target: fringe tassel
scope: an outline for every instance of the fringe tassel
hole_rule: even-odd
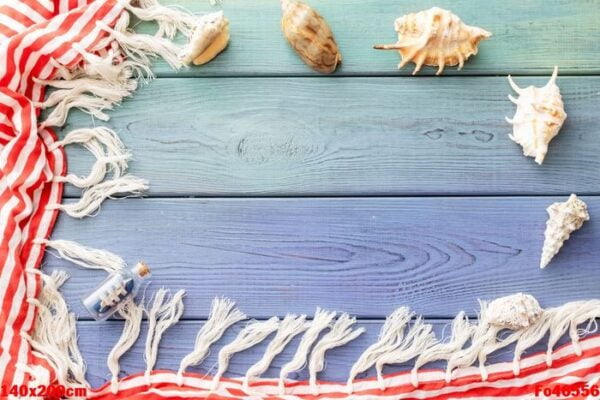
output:
[[[77,218],[82,218],[89,216],[99,208],[103,201],[117,194],[129,194],[135,196],[139,196],[143,192],[148,190],[149,186],[148,181],[131,175],[126,175],[121,177],[106,181],[93,186],[84,192],[79,200],[76,203],[48,205],[48,209],[59,209],[65,212],[72,217]]]
[[[353,330],[352,327],[355,323],[357,319],[343,313],[336,321],[331,329],[315,346],[312,352],[309,363],[309,382],[312,394],[316,396],[319,392],[317,382],[317,374],[324,369],[325,353],[331,349],[342,346],[352,341],[365,332],[364,328]]]
[[[175,37],[178,31],[182,33],[185,37],[190,37],[193,30],[197,22],[197,18],[190,13],[184,10],[180,10],[174,7],[162,6],[155,0],[138,0],[139,7],[132,6],[131,1],[125,1],[125,8],[139,19],[145,21],[152,21],[157,23],[159,28],[155,35],[159,37],[165,37],[171,39]]]
[[[126,267],[125,261],[120,257],[110,252],[103,250],[95,249],[83,246],[73,241],[61,240],[57,240],[35,239],[33,243],[45,245],[57,251],[58,256],[84,268],[91,269],[102,269],[109,273]]]
[[[107,366],[112,376],[111,381],[111,390],[114,395],[118,392],[119,384],[118,376],[120,371],[119,361],[122,355],[130,349],[139,337],[143,315],[143,308],[135,304],[134,299],[130,299],[124,303],[118,312],[122,316],[125,321],[123,331],[118,341],[109,354],[107,360]]]
[[[357,375],[369,369],[383,356],[391,352],[398,347],[403,337],[404,329],[414,314],[406,307],[401,307],[393,312],[386,320],[379,335],[379,340],[368,348],[360,357],[356,363],[352,367],[347,383],[347,389],[350,394],[353,392],[353,382]]]
[[[552,322],[555,318],[555,311],[550,309],[545,311],[537,323],[522,333],[515,346],[513,362],[513,372],[516,377],[520,374],[520,360],[523,353],[529,348],[539,342],[548,331]]]
[[[234,341],[224,346],[218,354],[218,369],[213,378],[211,387],[211,391],[217,391],[221,378],[228,368],[231,357],[235,354],[250,348],[265,340],[265,338],[277,330],[279,326],[279,318],[273,317],[266,321],[253,323],[245,327],[238,335]]]
[[[381,390],[385,390],[386,384],[383,374],[383,367],[387,364],[399,364],[410,360],[420,355],[426,349],[432,346],[435,342],[435,335],[432,331],[432,325],[424,323],[420,316],[418,317],[404,338],[397,343],[395,348],[389,350],[378,358],[375,364],[377,375]]]
[[[569,330],[569,334],[577,355],[583,354],[579,344],[580,334],[588,334],[597,331],[598,326],[596,319],[600,318],[600,300],[591,300],[569,303],[564,306],[549,310],[555,316],[552,318],[549,330],[550,334],[548,341],[548,345],[546,361],[548,366],[553,364],[552,355],[554,347],[560,338]],[[582,332],[578,331],[578,326],[588,321],[588,326]]]
[[[147,313],[148,325],[148,331],[146,341],[144,358],[146,362],[146,366],[145,377],[148,385],[151,385],[151,372],[155,366],[158,354],[158,349],[162,336],[166,330],[178,322],[182,315],[184,307],[183,302],[184,290],[179,290],[170,298],[168,298],[169,291],[165,289],[159,289],[155,295],[153,303],[150,309]]]
[[[186,369],[190,366],[198,364],[203,361],[208,354],[211,345],[221,338],[227,329],[234,324],[242,320],[247,319],[247,316],[235,307],[235,303],[227,298],[217,298],[213,300],[210,316],[207,321],[197,334],[194,350],[182,359],[177,375],[177,383],[180,387],[184,382],[184,374]]]
[[[71,109],[76,108],[103,121],[107,121],[111,118],[103,111],[108,110],[112,110],[114,105],[118,105],[126,97],[130,96],[137,86],[136,80],[131,79],[119,84],[115,84],[103,79],[97,79],[86,77],[82,77],[71,80],[36,80],[36,82],[45,85],[61,88],[63,89],[52,92],[45,101],[35,105],[44,109],[54,107],[48,116],[41,125],[46,127],[59,126],[63,126]]]
[[[331,323],[335,317],[336,313],[327,311],[317,308],[315,315],[303,337],[292,360],[283,366],[280,371],[279,386],[280,394],[285,395],[285,381],[287,376],[292,372],[301,370],[305,365],[312,346],[318,338],[322,331],[331,326]]]
[[[88,188],[101,182],[105,177],[108,171],[112,171],[115,177],[121,177],[128,167],[128,161],[131,157],[131,153],[128,152],[122,142],[114,131],[104,127],[98,127],[92,129],[86,128],[74,130],[67,134],[64,139],[55,143],[50,150],[54,148],[66,146],[72,144],[81,144],[93,154],[97,160],[94,165],[90,174],[84,178],[71,174],[65,177],[59,176],[55,178],[55,181],[62,182],[68,182],[80,188]]]
[[[244,390],[248,391],[249,387],[250,381],[259,377],[267,370],[276,356],[281,353],[293,338],[306,330],[308,326],[306,323],[306,315],[297,316],[289,314],[282,320],[276,335],[267,348],[262,358],[248,369],[243,381]]]
[[[56,271],[50,276],[44,274],[37,270],[30,271],[39,274],[43,281],[43,286],[38,299],[27,300],[38,307],[37,319],[34,330],[31,336],[24,332],[20,334],[27,340],[38,357],[46,359],[52,366],[55,372],[58,383],[67,387],[90,387],[85,378],[86,367],[77,345],[76,320],[74,315],[68,311],[68,307],[59,292],[59,287],[68,279],[68,275],[61,271]]]
[[[138,85],[137,79],[142,78],[142,82],[145,82],[144,77],[151,75],[150,65],[138,63],[124,58],[115,45],[115,48],[108,51],[106,55],[100,56],[86,51],[80,47],[75,48],[80,52],[85,61],[83,68],[79,73],[80,77],[91,77],[105,80],[124,89],[134,91]]]
[[[178,56],[181,49],[168,39],[159,36],[135,33],[127,30],[128,21],[129,17],[127,13],[123,13],[123,17],[118,22],[114,29],[100,21],[96,24],[103,30],[109,33],[114,40],[118,43],[125,56],[125,57],[139,65],[151,65],[150,58],[154,58],[158,57],[162,58],[175,70],[181,69],[184,65],[180,60]]]
[[[450,338],[447,342],[437,342],[431,346],[423,350],[418,357],[411,372],[411,381],[414,387],[419,387],[418,372],[419,368],[426,364],[435,360],[447,360],[456,352],[462,349],[465,344],[471,337],[474,331],[474,326],[470,324],[464,312],[461,311],[454,319],[452,323],[452,332]]]
[[[481,366],[485,361],[484,354],[486,349],[491,347],[496,343],[496,347],[500,348],[496,342],[497,335],[504,328],[495,326],[488,323],[486,312],[487,312],[487,304],[482,301],[478,325],[475,328],[471,341],[470,347],[456,352],[447,360],[446,381],[451,383],[452,374],[455,369],[467,367],[473,365],[478,358]],[[501,343],[506,345],[511,344],[505,340]],[[485,373],[482,368],[482,372]]]

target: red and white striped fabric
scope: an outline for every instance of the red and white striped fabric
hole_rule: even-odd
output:
[[[582,340],[581,345],[584,353],[580,356],[576,356],[573,344],[566,345],[556,350],[552,367],[547,367],[545,353],[532,355],[521,361],[522,370],[518,377],[514,375],[512,363],[500,363],[488,367],[489,375],[487,381],[482,381],[479,369],[475,367],[462,369],[450,383],[445,382],[445,370],[424,370],[420,372],[420,384],[417,389],[412,385],[409,372],[386,376],[387,389],[382,392],[376,379],[355,380],[353,394],[349,395],[345,384],[329,382],[319,382],[319,395],[312,394],[308,381],[287,384],[285,396],[280,394],[277,380],[263,379],[250,385],[252,393],[245,392],[240,379],[223,379],[217,391],[210,393],[211,377],[191,374],[186,374],[186,386],[178,387],[176,375],[169,371],[155,371],[152,377],[152,383],[149,387],[143,374],[128,377],[121,382],[119,395],[111,394],[109,384],[95,392],[91,397],[103,400],[110,400],[125,397],[132,400],[146,400],[162,398],[223,399],[232,400],[255,399],[284,400],[349,399],[364,400],[385,400],[408,399],[414,400],[471,399],[528,399],[543,398],[543,391],[570,390],[572,394],[557,396],[553,394],[544,398],[576,399],[598,399],[600,396],[592,394],[591,387],[600,387],[600,335]],[[585,391],[580,387],[588,383],[588,393],[584,396]]]
[[[56,133],[38,123],[39,110],[33,106],[44,99],[44,87],[33,80],[55,78],[58,64],[70,68],[81,62],[81,52],[74,47],[91,51],[107,36],[97,23],[113,26],[124,9],[116,0],[4,0],[0,2],[0,308],[0,384],[4,387],[33,385],[33,377],[28,374],[33,367],[47,369],[52,381],[53,371],[49,363],[32,351],[25,337],[31,334],[36,315],[35,301],[40,291],[40,279],[37,273],[45,249],[43,245],[34,244],[34,239],[49,238],[58,210],[50,206],[61,203],[62,185],[54,179],[66,174],[66,162],[63,148],[52,146],[57,140]],[[313,395],[308,382],[290,383],[286,388],[286,396],[281,396],[275,380],[263,379],[250,383],[251,393],[245,393],[240,379],[223,379],[217,390],[210,392],[211,378],[187,373],[184,386],[177,385],[177,374],[167,371],[153,371],[150,384],[143,375],[128,377],[122,380],[117,393],[113,393],[108,385],[87,394],[89,398],[107,399],[162,399],[167,398],[232,399],[441,399],[460,398],[483,399],[517,399],[536,398],[536,388],[553,385],[597,382],[600,377],[600,336],[581,340],[582,355],[576,355],[576,349],[571,343],[555,351],[552,366],[548,368],[545,353],[522,359],[520,376],[514,376],[512,363],[488,365],[489,377],[483,382],[478,367],[460,369],[451,383],[446,383],[444,371],[424,371],[419,374],[420,385],[415,389],[407,373],[386,376],[387,389],[382,390],[375,379],[355,380],[353,395],[347,393],[345,383],[319,382],[319,395]],[[576,396],[550,396],[564,398]]]
[[[87,49],[93,48],[106,34],[97,27],[98,20],[111,25],[123,10],[115,0],[90,1],[82,0],[30,0],[25,1],[5,0],[0,3],[0,300],[0,382],[6,386],[27,384],[31,378],[24,372],[24,365],[40,365],[48,367],[42,360],[35,358],[21,332],[31,333],[37,308],[27,300],[36,298],[40,285],[39,275],[30,272],[39,267],[45,247],[33,243],[34,238],[49,238],[58,210],[47,210],[47,205],[61,203],[62,184],[53,182],[53,177],[66,174],[65,152],[60,147],[50,151],[49,146],[57,140],[55,133],[47,128],[40,128],[37,119],[40,113],[32,104],[44,99],[44,87],[34,82],[33,78],[49,79],[55,75],[57,63],[72,67],[81,61],[80,54],[72,49],[75,43]]]

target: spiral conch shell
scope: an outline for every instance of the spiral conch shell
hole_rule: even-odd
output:
[[[398,67],[399,69],[405,66],[409,61],[416,64],[413,75],[419,72],[423,65],[439,67],[436,76],[442,73],[446,65],[451,66],[458,65],[459,71],[463,66],[465,61],[472,55],[477,54],[479,42],[492,36],[490,32],[478,27],[469,26],[463,23],[458,16],[447,10],[436,7],[430,9],[405,15],[395,20],[395,29],[398,34],[398,43],[386,45],[375,45],[373,48],[387,50],[398,50],[402,59]]]
[[[547,211],[549,215],[545,232],[545,237],[540,266],[541,268],[545,268],[559,251],[563,245],[565,241],[569,239],[571,234],[582,227],[584,223],[590,219],[586,204],[574,194],[573,193],[565,203],[555,203],[548,207]]]
[[[503,328],[514,330],[518,330],[527,328],[537,322],[542,314],[543,310],[536,299],[532,296],[527,294],[519,293],[499,298],[489,303],[486,312],[486,321],[492,325]]]
[[[330,28],[322,16],[309,6],[301,2],[289,0],[281,0],[282,12],[282,28],[284,35],[294,49],[306,64],[315,70],[322,73],[331,73],[335,71],[342,58]]]
[[[509,95],[509,99],[518,107],[513,119],[506,118],[507,122],[513,124],[513,134],[509,137],[514,141],[522,146],[524,155],[535,158],[535,162],[541,165],[545,159],[550,141],[558,134],[567,116],[559,89],[556,83],[558,68],[555,66],[553,74],[548,83],[542,88],[531,86],[523,89],[518,87],[509,75],[508,77],[509,83],[515,92],[519,94],[518,100]]]
[[[224,16],[223,12],[219,11],[205,15],[199,19],[188,44],[183,50],[180,55],[180,59],[186,64],[202,65],[207,63],[216,57],[222,51],[227,47],[230,38],[229,31],[229,21]]]

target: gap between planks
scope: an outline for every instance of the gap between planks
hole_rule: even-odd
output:
[[[304,74],[269,73],[245,74],[204,75],[200,75],[196,76],[192,75],[179,74],[176,72],[167,73],[163,72],[156,72],[156,79],[178,79],[183,78],[190,79],[221,78],[225,79],[238,78],[255,78],[259,79],[278,78],[342,78],[392,78],[417,79],[437,79],[463,77],[461,78],[480,77],[505,77],[509,75],[513,77],[548,77],[552,74],[547,72],[520,72],[516,74],[512,74],[508,72],[506,74],[490,73],[477,73],[461,74],[460,72],[452,73],[447,73],[441,76],[423,74],[421,75],[401,75],[395,72],[383,73],[379,72],[373,73],[338,73],[326,75],[322,74],[318,75],[308,73]],[[559,68],[559,77],[591,77],[600,76],[600,72],[595,72],[591,70],[576,72],[570,72],[560,73],[560,65]]]
[[[478,193],[460,194],[444,194],[428,193],[410,194],[368,195],[352,194],[346,195],[334,194],[330,195],[326,194],[300,194],[263,195],[257,194],[245,195],[234,194],[230,195],[225,194],[213,195],[175,194],[171,195],[167,194],[149,195],[134,197],[127,195],[115,195],[110,198],[120,200],[133,200],[154,199],[159,200],[163,199],[167,200],[178,199],[209,199],[213,200],[226,199],[258,199],[262,200],[275,199],[304,199],[308,200],[315,199],[350,199],[354,198],[361,199],[382,199],[397,198],[402,199],[421,198],[458,199],[466,198],[473,199],[483,198],[488,199],[499,198],[497,199],[512,198],[553,198],[567,196],[573,193],[566,191],[566,192],[547,194],[526,194]],[[599,197],[600,195],[594,192],[588,192],[582,191],[575,193],[579,196],[592,197]],[[77,199],[81,196],[65,195],[62,199]]]

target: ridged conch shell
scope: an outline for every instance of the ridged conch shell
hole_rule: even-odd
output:
[[[539,320],[543,310],[536,299],[533,296],[521,293],[516,294],[499,298],[489,303],[486,313],[486,321],[491,324],[498,327],[514,330],[524,329],[529,327]]]
[[[227,47],[230,38],[229,31],[229,21],[224,15],[222,11],[217,12],[205,15],[200,18],[191,36],[188,44],[182,51],[179,58],[186,64],[202,65],[207,63],[216,57],[222,51]]]
[[[284,35],[294,49],[306,64],[317,71],[323,73],[333,73],[342,59],[332,32],[325,20],[313,9],[307,5],[301,2],[288,0],[281,0],[282,12],[282,28]]]
[[[558,134],[567,116],[559,89],[556,83],[558,68],[555,66],[553,74],[548,83],[542,88],[531,86],[523,89],[518,87],[509,75],[508,77],[509,83],[515,92],[519,94],[518,100],[509,94],[509,99],[518,107],[513,119],[506,118],[507,122],[513,124],[513,133],[510,138],[522,146],[524,155],[535,158],[535,162],[541,165],[545,159],[550,141]]]
[[[405,15],[395,20],[395,29],[398,34],[398,43],[386,45],[375,45],[373,48],[387,50],[398,50],[402,59],[398,67],[399,69],[405,66],[409,61],[416,64],[413,75],[419,72],[423,65],[439,67],[436,76],[442,73],[446,65],[451,66],[458,65],[459,71],[463,66],[465,61],[472,55],[477,54],[479,42],[492,36],[490,32],[478,27],[469,26],[463,23],[458,16],[447,10],[436,7],[430,9]]]
[[[570,238],[571,233],[581,228],[584,222],[590,219],[586,204],[574,194],[572,194],[566,202],[562,203],[557,202],[548,207],[547,211],[549,215],[545,232],[545,237],[540,266],[541,268],[545,268],[559,251],[566,240]]]

